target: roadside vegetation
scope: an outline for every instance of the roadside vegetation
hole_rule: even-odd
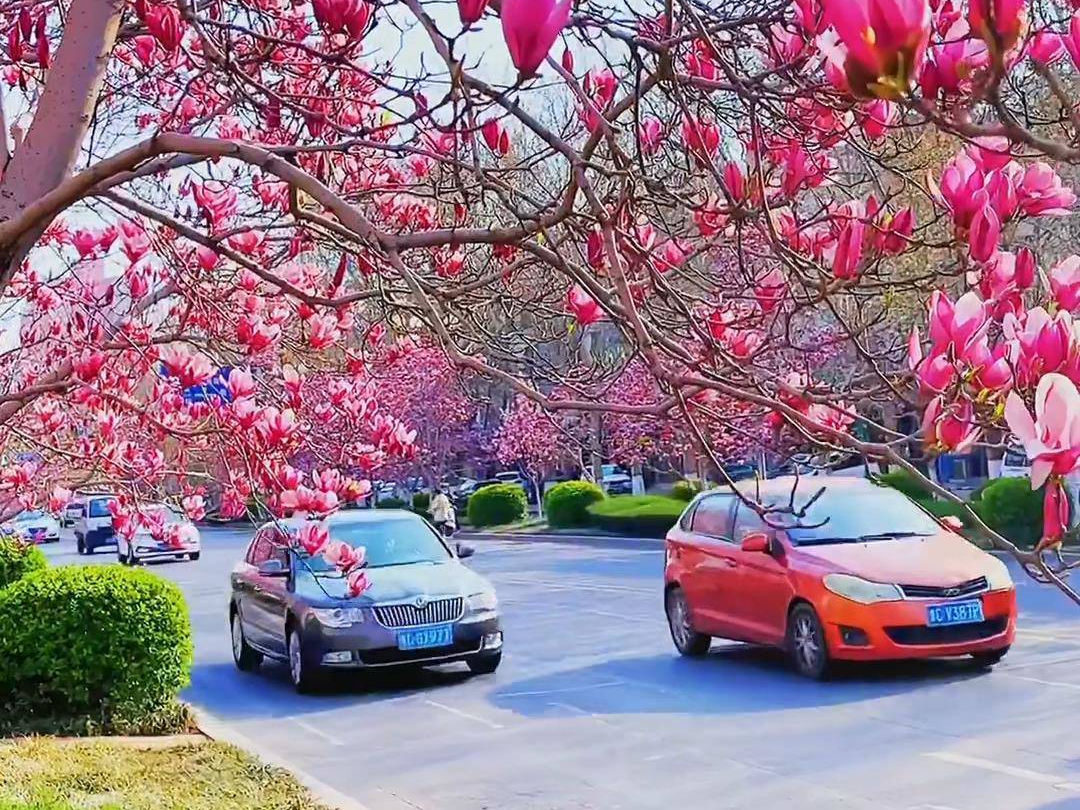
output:
[[[111,566],[65,566],[49,568],[32,553],[24,556],[23,574],[0,589],[0,707],[0,734],[55,733],[74,735],[109,733],[161,734],[189,729],[190,719],[177,694],[189,683],[193,656],[190,622],[183,596],[174,584],[148,571]],[[0,560],[20,559],[19,541],[0,537]]]
[[[324,810],[288,772],[263,764],[231,746],[219,742],[199,741],[141,748],[115,741],[62,741],[45,738],[29,738],[0,745],[0,810],[239,810]]]

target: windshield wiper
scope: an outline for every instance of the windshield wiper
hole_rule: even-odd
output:
[[[439,564],[439,561],[427,559],[421,559],[417,560],[412,560],[397,562],[391,562],[378,565],[372,565],[366,566],[370,569],[376,569],[388,567],[421,564]]]
[[[861,535],[857,540],[867,542],[879,540],[897,539],[911,537],[922,537],[931,536],[931,533],[925,532],[903,531],[896,531],[892,532],[886,532]]]
[[[835,544],[854,543],[861,542],[860,538],[850,537],[827,537],[825,538],[811,538],[796,541],[796,545],[800,547],[806,546]]]

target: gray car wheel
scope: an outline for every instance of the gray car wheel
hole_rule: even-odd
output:
[[[231,643],[235,665],[242,671],[251,671],[258,667],[262,660],[262,655],[247,644],[242,625],[242,621],[238,612],[234,610],[230,619]]]
[[[793,608],[789,616],[788,625],[788,651],[795,669],[802,675],[809,678],[820,680],[828,676],[831,663],[824,629],[814,609],[808,604],[803,603]]]
[[[692,625],[691,612],[684,593],[680,587],[676,586],[669,589],[665,595],[665,609],[672,638],[675,645],[680,654],[689,657],[701,657],[707,653],[711,644],[711,637],[696,631]]]
[[[288,661],[290,680],[297,692],[304,693],[312,691],[317,687],[320,673],[317,666],[312,664],[305,654],[302,636],[298,629],[294,628],[289,630],[287,641]]]

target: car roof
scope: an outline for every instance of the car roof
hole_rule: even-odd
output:
[[[854,495],[878,492],[882,491],[882,486],[869,479],[846,476],[796,476],[792,475],[763,480],[749,479],[736,482],[734,487],[739,493],[752,498],[759,496],[767,498],[780,496],[789,497],[793,491],[800,497],[810,497],[824,487],[827,493],[842,492]],[[714,495],[732,494],[731,489],[724,484],[713,489],[704,491],[699,497]]]
[[[334,512],[322,518],[312,518],[306,515],[294,516],[274,521],[267,521],[259,529],[278,526],[299,528],[310,522],[318,522],[329,527],[360,526],[406,519],[416,521],[422,521],[421,517],[414,512],[404,509],[361,509]]]

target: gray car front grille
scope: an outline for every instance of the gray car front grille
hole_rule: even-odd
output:
[[[374,613],[378,622],[388,628],[400,628],[452,622],[460,619],[463,613],[464,603],[463,596],[428,601],[423,607],[417,607],[416,602],[390,605],[379,605],[374,607]]]
[[[908,584],[901,584],[900,587],[906,598],[955,598],[969,596],[981,593],[988,588],[988,581],[984,576],[949,587],[928,586]]]

